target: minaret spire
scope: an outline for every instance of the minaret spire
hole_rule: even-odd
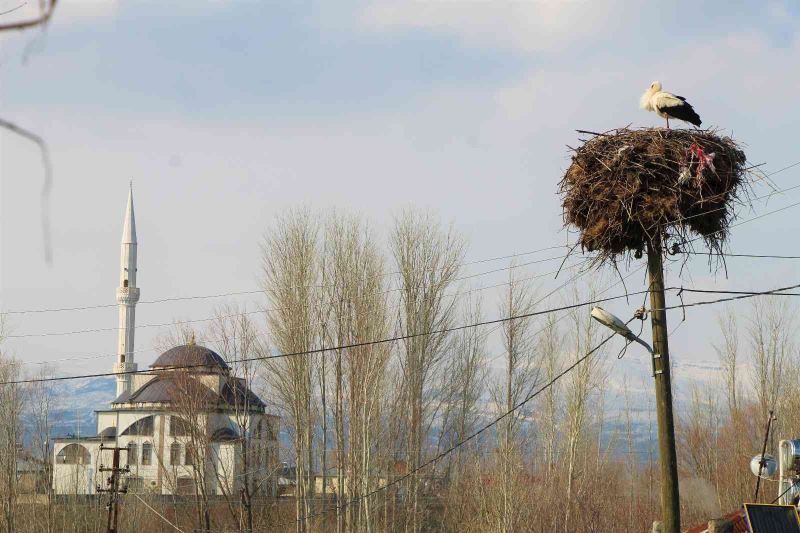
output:
[[[130,386],[132,375],[128,373],[136,371],[137,367],[134,361],[135,306],[141,295],[136,283],[137,273],[137,243],[132,186],[131,182],[124,221],[121,245],[120,283],[116,293],[116,298],[119,308],[118,354],[114,369],[117,385],[117,396],[130,391]]]

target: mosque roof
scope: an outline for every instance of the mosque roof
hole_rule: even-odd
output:
[[[266,406],[261,399],[246,386],[244,380],[229,376],[223,377],[223,381],[219,394],[196,379],[170,373],[164,373],[147,382],[137,390],[130,393],[124,392],[111,403],[116,404],[159,403],[172,403],[187,397],[204,405],[220,407],[248,406],[252,408],[262,409]]]
[[[216,367],[229,371],[229,367],[221,356],[215,352],[205,347],[194,344],[187,344],[174,347],[162,353],[150,367],[154,369],[158,368],[173,367]]]

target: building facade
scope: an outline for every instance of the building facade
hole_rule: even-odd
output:
[[[185,494],[200,490],[210,495],[237,495],[246,481],[255,490],[266,493],[274,492],[276,471],[279,467],[278,433],[280,418],[267,413],[264,402],[249,389],[246,381],[235,376],[220,354],[192,342],[169,349],[158,357],[147,372],[139,372],[134,359],[135,307],[139,299],[139,289],[136,284],[137,246],[132,190],[128,198],[122,241],[120,285],[116,292],[119,311],[118,355],[112,371],[116,374],[117,397],[108,409],[97,410],[97,434],[89,437],[67,437],[54,440],[53,490],[57,494],[94,494],[107,475],[99,469],[112,463],[112,451],[103,448],[124,447],[120,461],[131,469],[122,482],[131,491],[145,491],[157,494]]]

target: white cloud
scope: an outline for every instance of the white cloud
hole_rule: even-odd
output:
[[[457,1],[407,1],[370,3],[361,14],[359,21],[363,27],[377,31],[408,28],[415,28],[441,32],[458,37],[467,44],[482,46],[487,45],[529,51],[557,48],[577,39],[585,39],[598,31],[608,31],[608,25],[601,22],[609,19],[611,7],[606,1],[576,2],[557,0],[538,0],[529,2]]]

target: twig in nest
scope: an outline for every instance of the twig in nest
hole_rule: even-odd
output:
[[[581,242],[578,242],[570,248],[568,252],[564,257],[559,267],[556,272],[554,279],[556,279],[564,265],[566,261],[569,257],[571,254],[580,243]]]
[[[575,132],[593,135],[598,136],[603,136],[607,134],[584,130],[579,129]]]

